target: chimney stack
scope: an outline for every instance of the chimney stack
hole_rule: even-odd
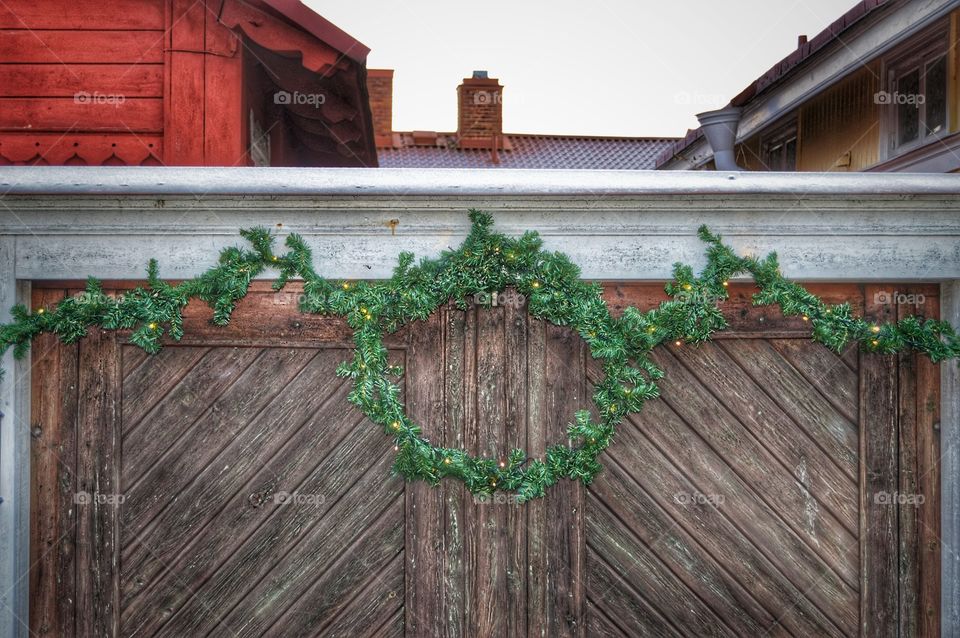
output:
[[[393,145],[392,99],[393,81],[394,70],[388,69],[367,69],[367,86],[375,136],[376,147],[388,147]]]
[[[465,78],[457,89],[458,97],[458,129],[457,134],[461,148],[488,148],[495,149],[502,135],[502,87],[497,79],[488,77],[487,71],[474,71],[472,78]]]

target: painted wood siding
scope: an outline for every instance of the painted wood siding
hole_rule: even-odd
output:
[[[42,636],[101,635],[601,636],[606,635],[939,635],[939,572],[938,367],[916,357],[836,356],[808,340],[808,324],[749,306],[750,287],[734,285],[725,312],[734,330],[699,348],[668,346],[655,359],[666,371],[661,397],[622,425],[596,482],[587,488],[565,480],[541,500],[518,508],[508,497],[474,498],[456,481],[435,488],[390,477],[391,444],[346,401],[347,386],[331,372],[349,354],[350,332],[342,322],[296,312],[297,289],[276,293],[258,283],[225,329],[210,326],[207,308],[188,307],[185,340],[150,358],[115,334],[98,332],[70,347],[41,336],[33,350],[33,402],[31,630]],[[406,366],[404,392],[409,411],[433,440],[500,457],[515,445],[537,454],[559,440],[574,411],[587,406],[598,371],[580,339],[569,331],[531,319],[514,295],[496,308],[446,308],[389,338],[392,361]],[[813,289],[831,302],[852,299],[855,309],[879,320],[916,312],[937,317],[937,287],[820,285]],[[656,284],[608,284],[605,297],[615,311],[629,304],[647,308],[664,297]],[[68,288],[52,284],[34,288],[34,305],[54,303]],[[893,293],[923,295],[897,306]],[[124,495],[117,507],[101,500],[110,493]],[[276,494],[300,494],[285,504]]]
[[[164,0],[80,0],[67,6],[51,0],[9,0],[0,10],[0,163],[109,164],[157,164],[162,153],[165,23]]]

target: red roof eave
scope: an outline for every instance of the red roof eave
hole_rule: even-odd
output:
[[[315,12],[298,0],[259,0],[265,5],[281,16],[287,21],[316,37],[349,58],[364,65],[371,48],[366,46]]]

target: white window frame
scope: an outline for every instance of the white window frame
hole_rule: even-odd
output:
[[[940,58],[951,54],[949,43],[949,28],[945,22],[916,36],[882,60],[879,91],[873,96],[879,110],[880,138],[880,153],[881,161],[894,158],[940,140],[952,133],[950,125],[952,110],[948,91],[946,99],[945,123],[941,130],[935,133],[926,134],[926,102],[918,107],[919,111],[918,136],[916,140],[902,144],[898,144],[898,110],[895,104],[885,104],[879,101],[881,93],[892,96],[897,92],[897,79],[914,70],[920,70],[920,94],[927,95],[925,70],[928,65]],[[949,73],[946,77],[949,89]]]

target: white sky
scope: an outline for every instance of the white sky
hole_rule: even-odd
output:
[[[696,126],[695,113],[720,107],[796,47],[798,34],[813,36],[854,5],[854,0],[546,0],[484,0],[469,3],[458,0],[304,0],[311,8],[371,48],[368,68],[394,68],[394,130],[453,131],[456,127],[456,86],[475,69],[486,70],[504,85],[504,132],[649,136],[679,136]]]

